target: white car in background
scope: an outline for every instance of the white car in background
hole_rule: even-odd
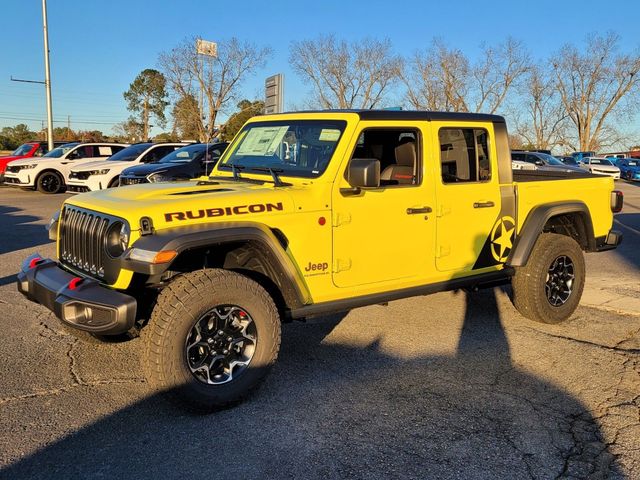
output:
[[[156,162],[170,153],[188,144],[184,142],[168,143],[148,143],[134,144],[122,150],[105,160],[88,162],[72,168],[67,183],[68,190],[76,193],[99,190],[119,186],[119,178],[122,171],[129,167],[144,163],[152,163]]]
[[[83,143],[73,142],[61,146],[52,150],[42,157],[19,160],[9,163],[5,172],[5,184],[20,187],[34,188],[43,193],[51,194],[58,193],[64,190],[72,167],[98,160],[104,160],[128,146],[128,144],[99,142]]]
[[[616,180],[620,179],[620,169],[616,166],[613,163],[610,159],[602,157],[584,157],[580,163],[580,167],[593,174],[611,176]]]

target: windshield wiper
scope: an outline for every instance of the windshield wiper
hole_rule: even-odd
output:
[[[244,170],[246,167],[243,165],[237,165],[233,163],[226,163],[219,165],[220,168],[224,167],[225,168],[231,168],[233,177],[233,180],[236,181],[240,180],[239,171]]]
[[[282,173],[285,171],[279,168],[265,167],[253,167],[249,169],[252,171],[264,172],[269,173],[272,177],[275,187],[289,186],[290,184],[285,183],[281,181],[278,174]]]

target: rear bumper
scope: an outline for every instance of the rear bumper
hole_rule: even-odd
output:
[[[98,281],[90,278],[77,277],[58,266],[57,262],[49,259],[40,259],[37,254],[31,256],[24,261],[18,275],[17,288],[27,298],[46,307],[65,323],[80,330],[108,335],[113,335],[126,332],[134,326],[137,304],[135,298],[100,285]]]
[[[611,230],[606,236],[598,237],[596,239],[596,251],[605,251],[609,250],[614,249],[622,242],[623,236],[621,232],[616,230]]]

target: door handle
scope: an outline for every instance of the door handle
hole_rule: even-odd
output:
[[[411,208],[407,208],[406,213],[410,215],[415,214],[422,214],[431,213],[432,211],[431,207],[423,207],[415,208],[409,207]]]
[[[489,208],[495,206],[495,203],[492,201],[488,201],[484,202],[475,202],[473,205],[474,208]]]

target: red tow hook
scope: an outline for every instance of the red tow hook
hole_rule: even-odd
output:
[[[83,281],[83,278],[79,277],[75,277],[69,282],[68,287],[71,290],[75,290],[79,284]]]
[[[39,257],[35,257],[30,261],[29,265],[29,269],[31,269],[35,267],[42,259]]]

